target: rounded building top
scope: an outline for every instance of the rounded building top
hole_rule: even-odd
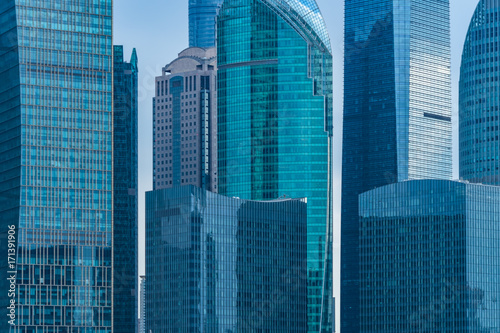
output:
[[[321,12],[315,0],[263,0],[261,1],[274,10],[300,33],[311,42],[314,43],[321,48],[326,48],[331,55],[332,51],[330,38]]]
[[[191,47],[186,49],[179,53],[178,57],[170,63],[164,67],[163,72],[173,74],[196,70],[200,66],[205,65],[209,65],[213,67],[211,68],[216,68],[217,59],[216,48],[208,48],[208,49],[197,47]]]
[[[460,72],[459,95],[459,141],[460,177],[471,182],[495,185],[500,185],[500,164],[498,157],[500,152],[498,122],[500,114],[500,103],[498,99],[498,93],[500,86],[498,78],[499,59],[500,53],[498,46],[500,39],[499,27],[500,21],[500,0],[480,0],[470,22],[464,45]]]

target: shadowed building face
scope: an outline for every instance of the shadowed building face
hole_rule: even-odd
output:
[[[293,199],[266,201],[252,201],[226,197],[189,185],[148,192],[146,196],[146,303],[146,332],[192,333],[203,332],[277,332],[304,333],[307,327],[307,271],[306,267],[307,243],[307,204],[305,199]]]
[[[360,245],[360,332],[370,333],[431,332],[456,333],[497,332],[500,328],[500,307],[498,303],[500,288],[497,278],[500,272],[500,187],[472,184],[443,180],[416,180],[387,185],[362,194],[359,199]]]

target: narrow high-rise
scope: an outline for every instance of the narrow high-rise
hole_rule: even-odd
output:
[[[218,100],[218,140],[219,194],[253,200],[307,197],[307,238],[308,320],[306,332],[332,332],[333,301],[331,284],[332,272],[331,214],[332,120],[332,57],[330,39],[320,11],[315,1],[235,0],[224,0],[217,19]]]
[[[450,179],[452,174],[451,97],[450,62],[450,17],[448,0],[359,0],[345,2],[345,46],[342,192],[341,253],[341,333],[359,333],[359,297],[360,293],[358,195],[380,186],[410,179],[435,178]]]
[[[153,103],[153,140],[154,189],[160,189],[186,185],[193,185],[211,191],[217,192],[217,105],[216,76],[217,62],[215,49],[204,49],[195,47],[186,49],[180,53],[179,57],[163,68],[162,75],[156,78],[156,93]]]
[[[189,0],[189,47],[213,48],[216,44],[216,23],[217,11],[224,0]]]
[[[1,244],[0,279],[1,332],[84,332],[112,332],[113,280],[113,86],[112,0],[104,0],[49,1],[2,0],[0,4],[0,139],[0,240]],[[8,263],[6,235],[9,227],[13,231],[11,254],[14,262]],[[15,303],[14,326],[8,325],[6,311],[11,301]],[[16,276],[13,296],[8,296],[7,274]]]
[[[138,327],[138,333],[146,333],[146,276],[140,276],[140,315]]]
[[[500,55],[499,45],[500,41],[499,27],[500,23],[500,0],[481,0],[478,4],[470,24],[463,49],[460,80],[459,109],[459,125],[460,131],[459,142],[460,178],[471,182],[495,185],[500,185],[500,157],[499,129],[500,103],[499,97],[500,87],[499,77]]]
[[[123,46],[114,46],[114,73],[113,148],[114,161],[113,166],[113,195],[114,218],[113,237],[113,275],[114,283],[113,304],[113,327],[114,333],[135,333],[138,297],[138,60],[135,48],[128,63],[124,59]]]

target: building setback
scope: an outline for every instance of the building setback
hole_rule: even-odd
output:
[[[332,60],[330,40],[319,9],[315,1],[248,1],[225,0],[221,8],[217,20],[218,93],[218,147],[219,193],[251,200],[267,200],[283,197],[308,197],[308,327],[306,332],[327,332],[332,330],[332,318],[333,306],[331,282],[332,269],[331,214],[331,195],[332,93]]]
[[[500,104],[499,95],[500,87],[499,76],[500,52],[499,48],[500,40],[499,28],[500,22],[500,0],[480,0],[471,21],[463,49],[460,80],[459,106],[460,128],[459,148],[460,164],[460,178],[473,182],[494,185],[500,185],[500,158],[499,128]]]
[[[359,313],[359,254],[358,195],[380,186],[410,179],[434,178],[439,179],[452,179],[451,94],[450,63],[450,25],[448,0],[359,0],[345,2],[345,40],[343,146],[341,229],[341,328],[343,333],[359,333],[360,318]]]
[[[261,202],[225,197],[190,185],[153,191],[146,194],[146,272],[147,276],[146,297],[146,332],[186,333],[205,332],[305,332],[307,327],[307,244],[306,240],[307,220],[307,204],[305,199],[295,200],[289,199]]]
[[[498,332],[500,328],[500,285],[498,278],[500,271],[500,187],[472,184],[442,180],[414,180],[385,186],[362,194],[359,199],[360,205],[360,332],[368,333],[431,332]]]
[[[216,44],[216,19],[218,10],[223,1],[224,0],[189,0],[189,47],[213,48]]]
[[[113,196],[114,213],[113,242],[114,284],[113,303],[115,304],[113,318],[113,333],[135,333],[135,328],[137,315],[138,291],[138,154],[138,60],[135,48],[132,52],[130,62],[124,61],[123,46],[114,46],[114,105],[113,116],[114,120],[113,151],[114,160],[113,167],[114,172],[113,176],[114,198]]]
[[[164,68],[162,75],[156,78],[156,94],[153,105],[153,139],[154,189],[160,189],[191,184],[201,188],[217,192],[217,128],[216,57],[216,49],[188,48],[179,54],[178,58]]]
[[[110,332],[112,328],[112,296],[113,184],[113,87],[112,0],[99,1],[98,7],[92,0],[66,1],[26,1],[2,0],[0,5],[0,61],[2,68],[0,75],[0,240],[2,255],[0,261],[0,288],[5,294],[0,297],[0,332],[89,332]],[[15,229],[15,267],[7,265],[7,237],[8,225]],[[6,276],[9,271],[16,271],[15,297],[7,297],[8,286]],[[8,327],[6,312],[10,300],[15,300],[15,326]]]

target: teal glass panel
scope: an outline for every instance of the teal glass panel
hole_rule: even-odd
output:
[[[255,200],[265,200],[294,197],[307,197],[308,203],[308,332],[331,332],[332,321],[331,262],[331,197],[331,157],[330,150],[332,139],[332,57],[329,51],[329,43],[323,32],[324,23],[321,18],[314,26],[292,1],[235,1],[227,0],[222,6],[217,22],[218,71],[218,155],[219,193],[232,197]],[[311,14],[320,15],[315,1],[301,1],[303,6],[309,6]]]
[[[138,60],[136,50],[134,49],[129,63],[124,60],[123,46],[114,46],[114,71],[113,150],[114,159],[113,188],[114,221],[113,236],[113,268],[114,272],[113,309],[113,327],[115,333],[135,333],[136,329],[138,298],[138,163]]]
[[[0,2],[0,31],[2,66],[7,65],[8,70],[1,73],[0,122],[2,161],[9,161],[0,168],[0,194],[9,193],[8,205],[0,208],[3,233],[5,224],[17,225],[17,264],[16,324],[9,332],[110,332],[112,324],[112,234],[113,230],[112,145],[113,139],[112,60],[112,2],[107,0],[45,1],[16,0]]]
[[[8,317],[11,297],[7,297],[10,289],[10,283],[7,279],[6,273],[12,270],[9,267],[8,246],[9,226],[13,226],[17,232],[19,225],[19,203],[21,183],[21,108],[20,101],[19,53],[15,4],[14,0],[0,1],[0,61],[2,68],[0,75],[0,162],[0,209],[0,251],[4,254],[0,258],[0,288],[5,291],[0,300],[0,316],[4,319],[0,323],[0,331],[4,332],[9,330]]]

